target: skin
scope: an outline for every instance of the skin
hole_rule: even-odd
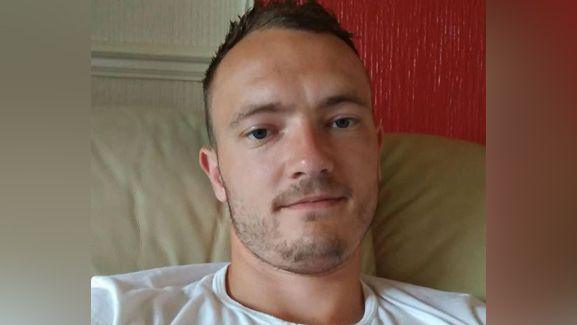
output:
[[[210,105],[217,148],[202,148],[199,155],[200,164],[210,180],[217,199],[228,204],[233,221],[231,236],[231,263],[227,275],[227,289],[230,296],[247,307],[270,314],[288,321],[312,324],[342,324],[353,323],[363,318],[364,302],[360,280],[360,243],[372,220],[377,201],[378,191],[380,141],[373,121],[369,80],[359,58],[343,41],[331,35],[276,28],[251,33],[230,50],[217,69],[211,90]]]

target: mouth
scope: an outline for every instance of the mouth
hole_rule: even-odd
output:
[[[323,195],[318,196],[313,196],[301,199],[295,202],[286,205],[281,207],[281,209],[292,209],[296,210],[309,209],[322,209],[336,206],[345,201],[347,199],[344,197],[334,197]]]

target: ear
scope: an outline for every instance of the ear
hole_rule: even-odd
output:
[[[202,147],[199,152],[199,163],[201,167],[205,173],[208,177],[212,185],[213,190],[217,199],[221,202],[226,202],[227,200],[226,193],[220,170],[216,153],[213,149]]]
[[[382,124],[382,120],[379,120],[378,124],[376,127],[376,132],[378,145],[379,151],[379,153],[382,147],[384,134],[384,128]]]
[[[379,125],[377,127],[377,141],[378,147],[377,145],[379,163],[378,170],[378,178],[379,184],[381,181],[381,165],[380,161],[382,153],[383,147],[384,130],[382,125],[382,121],[383,120],[379,121]]]

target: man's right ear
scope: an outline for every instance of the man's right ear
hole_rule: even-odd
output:
[[[216,153],[213,149],[202,147],[199,152],[199,162],[201,167],[208,177],[212,185],[213,190],[217,199],[222,202],[226,202],[227,200],[226,193],[220,170]]]

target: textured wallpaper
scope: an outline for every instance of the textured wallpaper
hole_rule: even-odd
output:
[[[485,2],[481,0],[462,0],[458,1],[444,0],[426,1],[404,0],[319,0],[327,7],[334,11],[344,25],[357,35],[355,41],[372,78],[376,116],[380,118],[386,131],[413,132],[436,134],[478,142],[485,144]]]
[[[413,132],[442,135],[485,144],[485,1],[479,0],[317,0],[333,11],[345,27],[355,34],[355,42],[372,79],[376,115],[381,121],[386,132]]]
[[[91,0],[91,38],[94,42],[117,44],[135,44],[144,45],[149,44],[171,46],[216,48],[224,38],[229,26],[229,19],[235,17],[252,5],[252,0],[132,0],[128,1],[108,0]]]

